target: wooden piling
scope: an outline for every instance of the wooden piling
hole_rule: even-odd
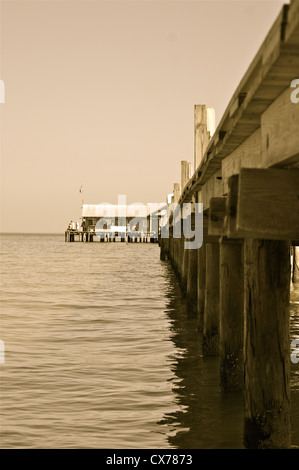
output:
[[[186,241],[185,237],[182,232],[181,241],[180,239],[181,247],[181,262],[181,285],[182,293],[185,297],[186,296],[187,290],[187,284],[188,264],[188,250],[185,249],[185,241]]]
[[[186,256],[188,257],[187,266],[187,280],[186,301],[186,305],[188,313],[197,313],[197,282],[198,254],[198,250],[189,248],[190,249],[186,249]],[[195,214],[196,213],[192,212],[189,217],[190,217],[190,222],[191,230],[195,232]]]
[[[246,316],[245,327],[245,404],[244,445],[248,448],[290,448],[290,352],[289,329],[289,314],[288,309],[290,281],[290,251],[288,241],[257,240],[249,239],[244,241],[245,281],[245,312]]]
[[[164,261],[167,261],[169,258],[169,238],[162,238],[161,236],[160,243],[160,259]]]
[[[197,275],[197,293],[198,321],[198,327],[199,331],[203,332],[204,322],[204,317],[205,299],[206,277],[206,243],[203,243],[201,247],[197,251],[198,260],[197,262],[198,266]]]
[[[188,263],[187,280],[186,303],[187,309],[189,313],[197,313],[197,255],[198,249],[187,249]]]
[[[219,244],[215,243],[206,243],[206,278],[205,301],[204,318],[203,339],[202,350],[204,355],[219,355]]]
[[[220,350],[220,374],[221,388],[225,391],[239,391],[244,389],[244,356],[243,352],[244,346],[244,273],[243,250],[243,241],[233,240],[222,238],[220,244]]]

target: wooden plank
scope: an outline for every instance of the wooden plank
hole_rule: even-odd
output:
[[[288,18],[288,23],[286,27],[285,34],[285,40],[287,41],[291,41],[292,37],[292,36],[298,27],[299,21],[299,1],[297,0],[292,0],[289,7]]]
[[[227,199],[226,204],[226,215],[224,224],[226,232],[228,237],[232,237],[236,231],[236,215],[238,195],[239,177],[238,175],[232,175],[228,181],[229,190]]]
[[[261,116],[262,153],[261,158],[261,166],[265,168],[276,166],[282,166],[290,162],[299,161],[299,104],[292,103],[291,98],[291,94],[294,89],[289,86],[269,107]]]
[[[224,235],[224,220],[226,213],[226,197],[213,197],[210,201],[209,215],[208,230],[209,235],[213,235],[220,236]]]
[[[201,191],[202,195],[203,209],[205,210],[209,208],[210,204],[210,199],[213,197],[219,197],[223,196],[223,190],[222,173],[220,168],[218,171],[214,173],[202,187]]]
[[[260,238],[278,240],[295,240],[299,238],[299,169],[249,169],[241,168],[239,178],[237,204],[237,209],[233,219],[236,223],[235,235],[240,235],[253,238]],[[235,210],[235,193],[233,193],[234,199],[233,209]]]
[[[207,210],[203,212],[203,244],[208,243],[219,243],[220,237],[220,235],[219,234],[211,235],[209,232],[209,210]]]
[[[223,194],[228,194],[228,179],[231,175],[239,173],[241,167],[258,167],[261,162],[261,132],[260,127],[252,134],[238,147],[229,155],[222,160],[222,168],[223,190]]]

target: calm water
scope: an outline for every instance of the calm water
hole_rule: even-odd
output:
[[[152,244],[102,244],[64,243],[64,236],[22,235],[2,235],[2,290],[1,339],[5,341],[6,350],[5,365],[0,365],[1,381],[1,448],[227,448],[242,448],[243,409],[242,394],[222,394],[219,389],[218,358],[202,358],[196,318],[188,317],[178,285],[169,265],[159,260],[159,247]],[[299,364],[292,364],[292,397],[293,445],[299,445]],[[299,283],[292,289],[291,316],[291,338],[299,337]]]

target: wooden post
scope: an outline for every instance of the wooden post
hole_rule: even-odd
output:
[[[197,313],[197,279],[198,249],[186,249],[188,260],[187,280],[186,301],[187,311],[190,313]],[[195,212],[192,212],[190,216],[191,218],[190,223],[192,232],[195,230]]]
[[[181,278],[182,274],[181,267],[181,240],[180,238],[176,238],[174,239],[175,253],[175,265],[178,278],[181,284]]]
[[[203,332],[204,320],[205,297],[206,279],[206,243],[203,243],[202,247],[197,250],[198,261],[197,282],[198,307],[198,327],[199,331]]]
[[[244,273],[243,250],[243,242],[236,240],[230,240],[222,238],[220,245],[220,374],[221,386],[224,391],[239,391],[244,389],[244,357],[243,353],[244,345]]]
[[[188,250],[186,250],[184,245],[186,240],[184,234],[182,233],[180,241],[181,245],[181,287],[183,295],[185,296],[187,291],[187,283],[188,263]]]
[[[169,239],[167,238],[162,238],[161,236],[160,243],[160,259],[164,261],[167,261],[169,258]]]
[[[198,249],[188,249],[187,252],[188,260],[187,283],[187,289],[186,296],[187,304],[187,309],[190,313],[193,312],[193,313],[197,312],[197,255]]]
[[[169,227],[169,239],[168,237],[169,243],[169,252],[168,250],[169,255],[169,259],[172,265],[173,265],[173,227],[171,224]]]
[[[211,135],[213,134],[215,126],[215,113],[214,109],[205,105],[195,105],[194,108],[194,172],[198,167],[202,160],[207,147],[210,141]]]
[[[256,240],[248,239],[244,241],[245,281],[245,312],[246,316],[245,327],[245,406],[244,445],[248,448],[290,448],[290,352],[289,329],[289,314],[288,310],[290,281],[290,249],[288,241]]]
[[[187,296],[188,275],[189,269],[189,250],[185,248],[185,242],[187,242],[187,240],[182,230],[181,244],[182,248],[181,256],[182,270],[182,292],[185,297]],[[183,223],[183,218],[182,220],[182,225]]]
[[[215,243],[206,243],[206,278],[205,301],[204,319],[203,340],[202,350],[204,355],[219,355],[219,244]]]
[[[191,177],[191,163],[187,161],[181,161],[181,191],[182,193],[185,187],[185,186]]]

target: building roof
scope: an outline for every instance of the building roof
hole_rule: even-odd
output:
[[[82,204],[82,217],[147,217],[150,215],[160,211],[164,206],[165,208],[165,203],[140,204],[120,205],[114,205],[106,203],[100,204]]]

